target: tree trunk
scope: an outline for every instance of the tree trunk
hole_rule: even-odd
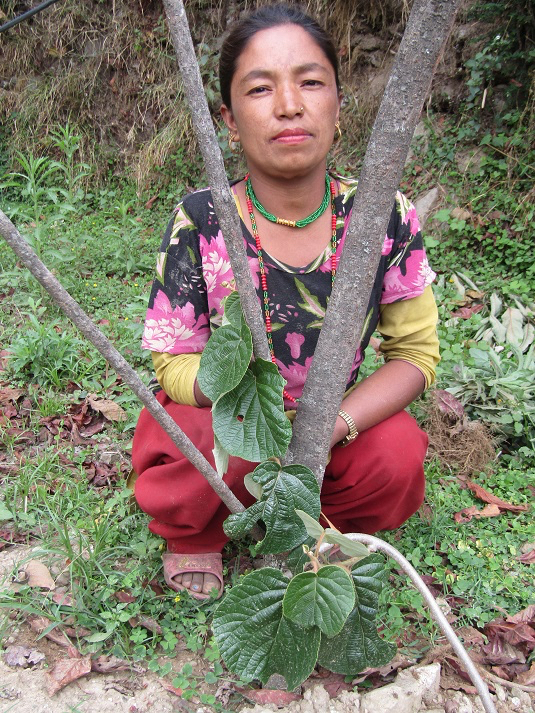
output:
[[[194,128],[212,193],[214,205],[225,241],[246,321],[252,333],[254,355],[270,361],[269,352],[261,308],[252,281],[248,262],[244,247],[242,231],[239,217],[226,175],[224,165],[203,88],[201,77],[182,0],[163,0],[171,35],[177,57]]]
[[[433,74],[454,21],[461,0],[415,0],[368,145],[354,201],[352,214],[335,283],[293,427],[293,437],[284,461],[304,464],[313,471],[321,485],[332,434],[364,323],[368,303],[380,259],[383,242],[411,139],[431,84]]]

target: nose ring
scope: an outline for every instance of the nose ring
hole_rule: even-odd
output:
[[[299,109],[299,112],[302,113],[304,112],[304,107],[301,106]]]

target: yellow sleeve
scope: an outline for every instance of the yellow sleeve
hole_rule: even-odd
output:
[[[436,328],[438,313],[432,290],[429,285],[420,296],[400,301],[390,304],[381,305],[378,329],[383,338],[380,348],[385,357],[386,361],[397,359],[406,361],[419,368],[425,378],[427,388],[434,382],[436,366],[440,360],[439,349],[439,344]]]
[[[161,387],[172,400],[184,405],[198,406],[194,394],[194,386],[197,373],[200,365],[201,353],[171,354],[167,353],[151,352],[152,358],[157,380]]]

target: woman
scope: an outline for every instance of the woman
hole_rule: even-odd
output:
[[[351,214],[355,182],[326,173],[326,156],[339,128],[340,93],[336,50],[322,28],[298,9],[278,4],[256,11],[232,30],[223,47],[220,60],[221,112],[233,142],[241,143],[249,174],[231,186],[242,221],[244,245],[260,300],[265,290],[270,298],[263,314],[272,353],[286,381],[285,408],[295,409],[314,351]],[[398,193],[385,239],[382,258],[368,307],[368,317],[331,442],[332,451],[321,494],[323,512],[341,531],[373,532],[397,527],[419,508],[424,494],[423,462],[428,439],[404,409],[433,381],[438,355],[435,303],[429,285],[434,276],[428,266],[414,208]],[[221,324],[222,300],[233,288],[233,276],[208,189],[187,196],[178,206],[164,238],[146,320],[143,346],[152,351],[157,378],[163,390],[157,397],[180,426],[213,464],[210,401],[201,391],[195,377],[203,348],[212,330]],[[179,452],[146,411],[142,412],[134,439],[133,464],[138,475],[135,494],[141,507],[154,518],[149,529],[168,540],[163,572],[169,585],[202,600],[215,588],[222,592],[221,551],[227,540],[221,526],[229,512],[203,478]],[[354,387],[363,352],[376,326],[382,332],[385,365]],[[225,481],[245,506],[253,502],[242,481],[252,464],[231,456]]]

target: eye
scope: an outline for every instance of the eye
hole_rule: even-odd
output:
[[[257,86],[259,87],[254,87],[247,92],[248,95],[262,94],[268,91],[268,87],[264,86]]]
[[[303,82],[303,86],[308,86],[312,87],[319,86],[323,86],[323,82],[319,80],[313,79],[308,79]]]

